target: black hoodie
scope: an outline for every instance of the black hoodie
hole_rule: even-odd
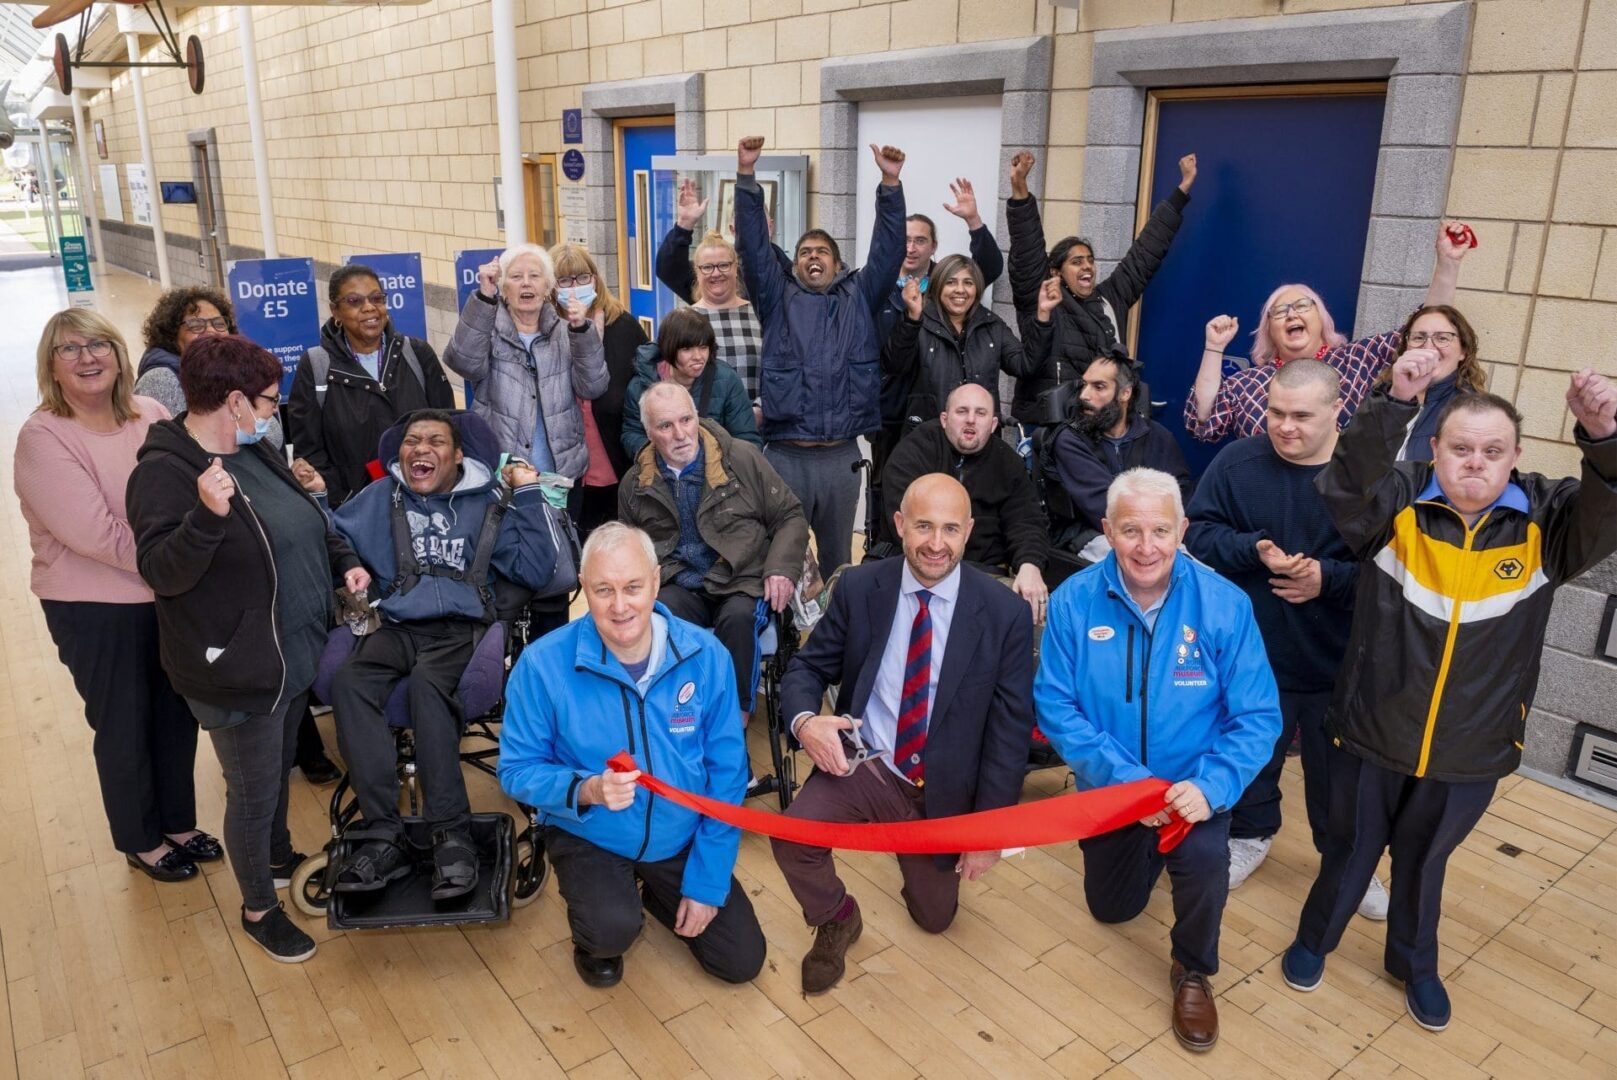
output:
[[[309,462],[325,478],[330,505],[335,509],[373,480],[366,466],[378,458],[379,439],[398,418],[422,408],[455,409],[454,391],[433,349],[425,340],[409,339],[427,385],[422,387],[402,354],[405,338],[388,327],[381,346],[380,381],[373,379],[353,355],[343,329],[331,318],[321,330],[321,343],[330,357],[325,400],[321,406],[307,352],[300,360],[287,403],[288,437],[296,454]]]
[[[238,490],[231,500],[230,514],[220,518],[200,503],[196,483],[213,459],[184,429],[183,417],[151,425],[126,491],[128,517],[136,538],[138,571],[156,595],[162,666],[181,695],[228,709],[267,714],[283,704],[289,689],[275,612],[278,581],[271,542],[247,498]],[[326,540],[335,589],[348,570],[362,565],[346,543],[327,526]],[[303,492],[281,457],[260,443],[237,452],[259,455],[287,485]],[[318,504],[309,497],[310,512],[324,515]]]

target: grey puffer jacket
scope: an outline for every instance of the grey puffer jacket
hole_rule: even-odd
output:
[[[572,332],[549,303],[540,310],[539,337],[526,350],[503,300],[487,300],[475,291],[467,300],[443,359],[445,366],[468,379],[472,393],[472,411],[490,424],[501,451],[530,459],[540,403],[544,409],[545,430],[557,472],[578,481],[589,465],[582,414],[576,399],[594,400],[607,390],[609,378],[601,338],[592,321]]]

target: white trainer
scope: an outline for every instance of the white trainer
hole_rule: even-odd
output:
[[[1233,890],[1239,887],[1264,861],[1272,844],[1272,837],[1259,839],[1253,838],[1230,838],[1229,843],[1230,864],[1229,873],[1229,888]]]
[[[1359,915],[1373,921],[1386,921],[1388,917],[1389,903],[1389,894],[1378,876],[1373,877],[1357,909]]]

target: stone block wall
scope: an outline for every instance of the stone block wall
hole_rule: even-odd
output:
[[[1617,734],[1617,662],[1602,657],[1597,639],[1609,598],[1617,595],[1617,555],[1557,591],[1549,625],[1537,698],[1529,714],[1523,764],[1556,778],[1570,773],[1575,731],[1580,722]]]

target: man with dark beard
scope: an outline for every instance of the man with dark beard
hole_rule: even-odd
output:
[[[1130,468],[1145,467],[1168,473],[1176,479],[1187,503],[1194,487],[1183,453],[1167,428],[1138,414],[1131,406],[1139,385],[1139,373],[1130,362],[1098,356],[1085,371],[1075,415],[1058,430],[1044,461],[1046,491],[1056,497],[1048,499],[1054,544],[1096,562],[1109,549],[1101,532],[1107,492],[1113,479]]]

